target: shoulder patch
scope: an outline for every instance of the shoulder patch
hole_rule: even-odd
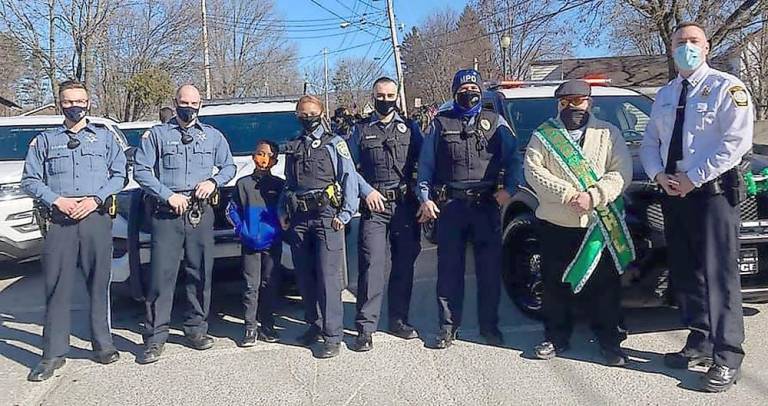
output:
[[[491,124],[489,120],[484,118],[482,118],[479,123],[480,127],[485,131],[489,131],[491,127]]]
[[[407,129],[407,126],[403,123],[398,123],[397,126],[397,130],[402,133],[406,133]]]
[[[146,130],[142,135],[141,137],[142,139],[146,139],[150,137],[151,136],[151,132],[150,130]]]
[[[747,91],[741,86],[737,85],[735,86],[731,86],[728,90],[735,104],[740,107],[745,107],[749,105],[749,97]]]
[[[347,159],[351,159],[351,155],[349,151],[348,147],[345,141],[339,141],[339,142],[335,144],[337,150],[339,154],[343,157]]]

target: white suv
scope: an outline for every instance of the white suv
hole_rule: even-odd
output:
[[[33,214],[33,200],[22,191],[20,185],[26,153],[30,142],[39,133],[61,125],[64,121],[64,116],[23,116],[0,118],[0,262],[24,262],[34,260],[39,257],[42,239]],[[128,148],[125,139],[114,121],[105,118],[89,117],[90,121],[104,126],[117,135],[123,147]]]
[[[237,179],[252,174],[254,167],[251,155],[258,140],[267,139],[279,144],[296,137],[300,132],[300,126],[294,115],[296,99],[277,99],[273,101],[236,99],[229,101],[209,101],[204,103],[199,115],[200,121],[213,126],[224,134],[230,146],[237,169],[237,175],[220,189],[221,197],[219,204],[215,211],[215,247],[214,257],[218,259],[239,258],[241,254],[240,243],[225,216],[226,206],[230,199]],[[130,277],[131,294],[135,298],[141,298],[142,270],[150,261],[150,247],[151,237],[147,216],[141,203],[141,193],[137,184],[132,181],[125,190],[118,195],[118,215],[114,222],[113,231],[114,250],[112,268],[112,280],[116,282],[126,281]],[[284,156],[280,156],[278,163],[272,170],[272,174],[284,178]],[[292,267],[289,248],[284,246],[282,264],[286,267]],[[120,123],[121,128],[133,127],[127,123]]]

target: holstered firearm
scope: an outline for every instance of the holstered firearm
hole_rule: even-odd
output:
[[[33,203],[33,214],[35,221],[38,225],[41,234],[44,239],[47,235],[51,221],[51,209],[45,205],[42,201],[36,199]]]
[[[448,185],[439,185],[432,188],[432,199],[439,207],[445,203],[449,200],[448,193]]]

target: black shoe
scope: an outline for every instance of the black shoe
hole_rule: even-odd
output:
[[[111,364],[118,361],[120,358],[120,354],[115,350],[108,352],[99,352],[95,354],[94,360],[99,363],[104,365]]]
[[[544,360],[548,360],[553,358],[570,349],[568,344],[560,345],[556,345],[552,342],[548,341],[544,341],[534,347],[534,355],[538,358]]]
[[[341,344],[339,343],[323,343],[318,349],[316,353],[315,352],[315,357],[321,359],[325,359],[332,358],[338,356],[340,352]]]
[[[702,378],[702,390],[708,392],[724,392],[731,388],[739,379],[741,374],[739,368],[730,368],[726,366],[714,364],[716,365],[711,366],[707,372]]]
[[[241,347],[251,347],[255,345],[256,345],[256,341],[257,335],[256,329],[249,328],[245,330],[243,338],[240,344]]]
[[[271,327],[262,326],[258,331],[258,340],[263,341],[269,343],[275,343],[279,341],[279,336],[277,332]]]
[[[391,327],[389,331],[392,335],[406,340],[418,338],[418,334],[415,329],[411,326],[405,323],[399,322],[394,323],[390,323]]]
[[[357,337],[351,348],[353,351],[360,352],[366,352],[372,350],[373,346],[372,336],[370,333],[366,333],[360,332]]]
[[[45,359],[41,360],[30,373],[27,378],[28,381],[35,382],[40,382],[48,379],[52,377],[55,371],[60,368],[65,364],[66,360],[62,357],[55,357],[57,358]]]
[[[626,353],[617,345],[615,346],[605,347],[601,347],[601,353],[605,360],[605,366],[616,366],[618,367],[626,365],[628,361],[628,357]]]
[[[140,357],[137,358],[137,362],[140,364],[148,364],[153,363],[159,360],[162,353],[164,349],[164,344],[153,343],[146,345],[144,350]]]
[[[308,347],[320,340],[321,336],[321,330],[319,326],[315,325],[311,325],[302,335],[297,338],[297,340],[302,346]]]
[[[206,350],[212,348],[214,344],[214,339],[207,335],[191,335],[186,337],[188,343],[191,348],[198,350]]]
[[[481,330],[480,332],[481,336],[485,339],[487,345],[494,346],[502,346],[504,341],[502,333],[496,328],[488,330]]]
[[[685,347],[682,351],[673,353],[668,353],[664,355],[664,364],[670,368],[679,369],[686,369],[697,366],[711,367],[713,363],[713,358],[698,351],[686,348]]]
[[[440,333],[437,335],[436,340],[435,347],[433,348],[440,349],[446,349],[450,347],[453,343],[453,342],[457,337],[457,329],[441,329]]]

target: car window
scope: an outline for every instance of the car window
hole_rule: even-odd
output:
[[[135,128],[131,129],[121,129],[121,131],[124,135],[129,145],[133,147],[138,147],[141,143],[141,136],[150,128]]]
[[[58,124],[52,124],[50,125],[34,125],[12,126],[0,126],[0,160],[4,161],[21,160],[25,159],[29,144],[35,136],[44,131],[61,126]]]
[[[648,123],[652,104],[651,99],[641,95],[631,95],[627,96],[593,96],[592,114],[599,119],[610,122],[619,128],[627,141],[639,141]],[[557,114],[556,104],[553,98],[532,98],[528,99],[506,99],[506,111],[507,119],[514,128],[521,146],[526,146],[529,141],[533,131],[542,123]]]
[[[254,149],[256,141],[264,138],[280,144],[297,137],[301,133],[301,128],[292,111],[286,112],[271,112],[249,113],[203,116],[199,118],[202,122],[213,126],[224,134],[228,141],[233,155],[249,155]]]

